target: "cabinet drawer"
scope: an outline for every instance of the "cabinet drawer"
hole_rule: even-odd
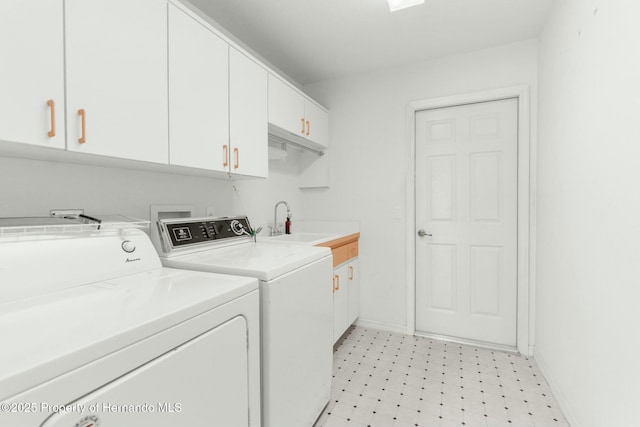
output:
[[[333,266],[334,268],[339,265],[349,260],[350,256],[349,245],[343,245],[332,249],[333,261]]]
[[[349,257],[349,259],[353,258],[358,257],[359,251],[358,240],[354,242],[350,243],[347,245]]]
[[[341,238],[319,244],[316,246],[327,247],[331,248],[333,259],[333,268],[353,258],[358,257],[359,251],[358,240],[361,233],[355,233]]]

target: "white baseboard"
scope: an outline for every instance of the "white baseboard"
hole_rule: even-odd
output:
[[[518,351],[516,347],[508,346],[480,341],[473,340],[436,334],[420,332],[416,330],[415,335],[416,336],[443,341],[487,349],[518,354]]]
[[[557,383],[550,373],[548,366],[543,358],[537,350],[534,350],[533,357],[545,379],[549,385],[554,396],[562,412],[570,426],[571,427],[580,427],[569,407],[564,394],[559,387]]]
[[[367,328],[375,329],[390,332],[399,333],[407,336],[407,329],[406,325],[401,325],[391,324],[384,322],[362,319],[358,318],[355,323],[356,326]]]

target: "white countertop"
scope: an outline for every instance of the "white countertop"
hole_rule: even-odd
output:
[[[292,224],[292,233],[300,232],[336,234],[344,236],[360,232],[360,223],[357,221],[336,221],[314,220],[301,220]]]
[[[307,221],[303,220],[292,224],[292,233],[288,235],[268,236],[258,237],[258,240],[287,243],[295,243],[311,245],[316,245],[338,239],[353,234],[360,232],[359,222],[355,221],[325,221],[313,220]]]

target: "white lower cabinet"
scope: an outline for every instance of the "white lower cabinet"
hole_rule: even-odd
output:
[[[333,327],[334,333],[333,338],[335,343],[355,321],[359,315],[359,238],[360,234],[359,232],[326,242],[317,245],[331,248],[334,268],[333,273],[333,292],[334,312]]]
[[[341,265],[334,269],[333,285],[334,311],[334,344],[342,335],[355,321],[359,314],[358,266],[358,259],[354,258],[348,262]]]
[[[348,321],[349,325],[353,324],[359,315],[359,262],[357,257],[348,263],[348,298],[349,302],[348,313]]]
[[[348,264],[344,264],[334,270],[333,283],[334,315],[334,343],[336,342],[349,326],[348,317],[349,302],[348,281]]]

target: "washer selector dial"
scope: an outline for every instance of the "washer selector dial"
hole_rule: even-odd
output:
[[[245,234],[245,230],[244,227],[241,222],[237,220],[233,220],[230,225],[230,227],[234,234],[238,235],[239,236]]]
[[[122,246],[121,244],[123,250],[128,253],[132,253],[134,252],[136,248],[135,244],[131,241],[130,240],[126,240],[122,242]]]

